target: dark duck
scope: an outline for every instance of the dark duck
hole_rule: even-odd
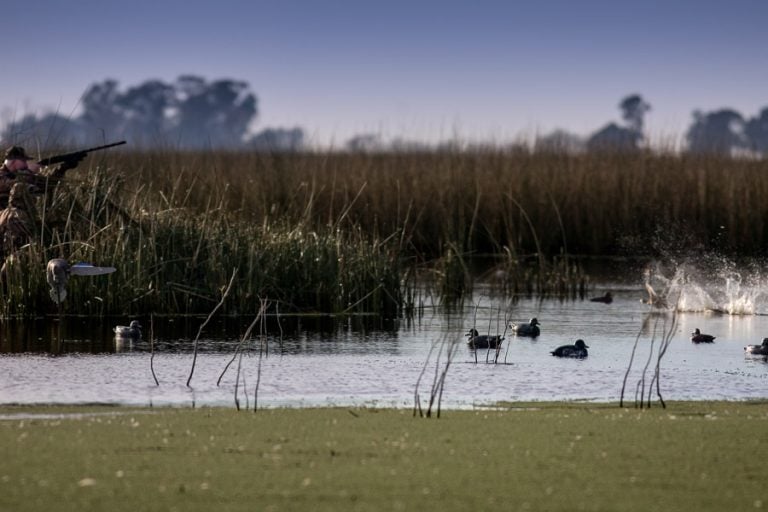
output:
[[[748,354],[768,356],[768,338],[764,338],[761,345],[749,345],[744,347],[745,352]]]
[[[500,346],[504,338],[503,336],[480,335],[476,329],[471,328],[466,335],[468,338],[468,344],[471,349],[487,349],[489,348],[494,349]]]
[[[694,343],[713,343],[716,337],[708,334],[702,334],[699,328],[696,328],[691,335],[691,341]]]
[[[510,326],[513,332],[518,336],[523,336],[536,337],[540,335],[539,321],[535,318],[532,318],[529,323],[512,324]]]
[[[595,297],[590,299],[591,302],[601,303],[608,304],[612,303],[613,299],[612,293],[608,290],[603,296]]]
[[[557,348],[551,352],[552,355],[558,357],[581,358],[586,358],[588,354],[587,348],[590,348],[585,344],[584,340],[579,339],[572,345],[564,345]]]

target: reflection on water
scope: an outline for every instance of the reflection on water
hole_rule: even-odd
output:
[[[435,346],[444,343],[461,343],[446,380],[442,407],[487,406],[497,401],[546,400],[617,401],[635,340],[639,340],[626,398],[631,404],[652,346],[658,347],[662,330],[672,325],[672,312],[642,304],[646,292],[643,281],[613,282],[594,287],[594,296],[610,291],[614,300],[607,304],[581,300],[509,300],[493,295],[490,288],[477,290],[473,301],[449,312],[427,307],[423,316],[410,321],[384,322],[375,317],[334,318],[328,317],[269,317],[262,331],[257,327],[253,338],[241,347],[242,358],[228,367],[217,387],[217,381],[235,354],[251,319],[224,318],[210,324],[203,334],[191,388],[185,385],[191,369],[193,340],[203,319],[138,318],[143,327],[143,339],[115,339],[111,329],[132,319],[121,319],[108,325],[90,319],[44,320],[32,322],[3,322],[0,331],[0,403],[71,403],[100,402],[124,404],[233,405],[236,379],[241,404],[254,395],[257,379],[259,403],[265,406],[364,405],[412,407],[415,385],[428,361],[421,389],[427,393],[432,376],[437,372]],[[743,346],[760,343],[768,334],[768,296],[761,281],[729,273],[725,278],[711,272],[705,280],[674,268],[670,274],[657,272],[652,285],[661,293],[674,296],[678,309],[674,336],[661,364],[661,388],[665,399],[746,399],[768,397],[768,364],[764,357],[747,357]],[[493,352],[469,350],[464,334],[473,326],[482,334],[505,334],[497,365]],[[558,359],[549,354],[556,347],[582,338],[591,347],[585,360]],[[517,338],[505,328],[505,321],[520,323],[536,316],[542,326],[539,338]],[[718,338],[711,344],[691,344],[690,333],[697,328]],[[156,386],[150,369],[150,348],[154,349],[153,367],[161,385]],[[729,315],[728,304],[750,304]]]
[[[74,353],[98,354],[156,350],[160,352],[184,352],[193,350],[192,343],[204,318],[184,317],[165,318],[155,317],[151,319],[140,319],[144,329],[140,338],[118,337],[113,332],[113,326],[100,319],[66,318],[60,323],[57,319],[7,320],[0,323],[0,353],[45,353],[55,355]],[[370,337],[397,336],[400,321],[385,321],[373,315],[340,318],[324,315],[298,317],[294,316],[267,317],[264,327],[265,350],[286,353],[333,353],[341,341],[351,339],[364,341]],[[198,350],[202,352],[228,352],[237,347],[252,318],[224,318],[209,323],[198,344]],[[258,326],[252,335],[254,339],[249,345],[258,344],[259,332]],[[314,340],[324,340],[319,346]],[[403,321],[406,325],[412,321]],[[149,344],[152,339],[154,347]]]

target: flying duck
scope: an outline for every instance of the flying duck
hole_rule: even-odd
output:
[[[60,258],[53,258],[47,263],[46,274],[46,279],[50,288],[49,292],[52,299],[56,304],[60,304],[67,296],[66,286],[71,275],[101,275],[111,273],[117,270],[113,267],[97,267],[87,263],[78,263],[71,265],[66,259]]]

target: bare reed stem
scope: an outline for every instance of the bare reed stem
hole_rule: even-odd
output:
[[[198,350],[198,342],[203,330],[213,316],[223,304],[231,289],[237,273],[237,268],[235,268],[230,279],[229,283],[222,296],[219,302],[209,314],[205,321],[201,325],[195,338],[194,343],[193,360],[189,376],[185,385],[190,388],[190,383],[194,373]]]
[[[150,315],[150,353],[151,351],[150,360],[150,367],[151,373],[155,382],[156,386],[160,385],[159,381],[155,373],[153,362],[154,362],[154,354],[155,356],[154,347],[154,315]]]

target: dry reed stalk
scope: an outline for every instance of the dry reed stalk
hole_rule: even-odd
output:
[[[256,324],[262,317],[265,313],[264,304],[263,302],[256,316],[246,330],[236,348],[231,359],[225,366],[216,382],[218,388],[224,375],[239,353],[242,352],[242,348],[246,342],[250,340],[251,333]]]
[[[154,347],[154,315],[150,315],[150,367],[151,373],[155,382],[156,386],[161,386],[155,372],[154,367],[154,354],[155,356]]]
[[[624,399],[627,382],[632,366],[640,338],[643,332],[647,329],[651,316],[649,312],[645,317],[636,337],[630,356],[630,359],[624,376],[620,394],[619,408],[623,408],[624,404]]]
[[[635,388],[635,408],[651,408],[651,395],[655,385],[656,394],[663,408],[667,408],[660,389],[661,362],[669,347],[677,329],[677,307],[679,303],[679,295],[675,307],[671,313],[671,319],[668,326],[666,316],[662,319],[661,336],[656,352],[654,372],[646,391],[646,376],[651,363],[654,358],[654,350],[660,317],[655,317],[649,346],[648,357],[642,371]],[[648,329],[652,316],[649,312],[644,319],[633,346],[628,366],[624,375],[620,396],[619,407],[624,407],[624,398],[627,382],[632,366],[640,338],[643,332]]]
[[[240,411],[240,405],[238,393],[239,388],[239,384],[241,376],[241,366],[242,362],[243,352],[240,352],[239,355],[235,381],[234,394],[234,401],[236,408],[236,410]],[[247,397],[247,390],[246,395]],[[243,376],[244,379],[244,373]]]
[[[418,409],[419,416],[422,417],[424,416],[421,405],[419,390],[420,383],[425,373],[433,352],[436,346],[437,341],[433,341],[430,347],[430,350],[425,361],[421,371],[417,379],[414,390],[414,405],[413,414],[414,418]]]
[[[261,380],[262,362],[265,349],[264,351],[266,340],[266,328],[265,317],[263,314],[261,317],[260,329],[259,352],[259,356],[257,370],[257,380],[254,389],[254,409],[253,407],[254,414],[258,409],[258,394]],[[260,299],[262,310],[267,310],[269,302],[265,299]]]
[[[645,387],[645,380],[650,363],[653,357],[653,353],[659,319],[657,318],[654,325],[648,352],[648,358],[645,365],[642,370],[641,376],[636,385],[635,398],[635,405],[642,409],[644,405]],[[664,325],[661,330],[665,330],[666,323],[666,319],[664,319]],[[639,395],[639,402],[638,399],[638,393]]]
[[[677,313],[677,303],[672,313],[672,318],[670,327],[663,334],[661,343],[658,350],[655,370],[649,387],[648,400],[648,406],[650,409],[650,397],[651,391],[655,381],[656,387],[656,394],[663,408],[666,408],[666,404],[663,398],[660,387],[661,367],[661,361],[665,354],[676,332],[678,316]]]
[[[430,395],[430,400],[426,415],[427,417],[431,417],[431,413],[432,407],[435,401],[435,397],[437,397],[436,410],[436,414],[437,418],[440,418],[441,412],[441,403],[447,374],[456,352],[459,343],[455,340],[452,340],[448,345],[446,352],[446,361],[435,386],[434,384]],[[436,371],[439,365],[439,361],[436,365]]]
[[[198,350],[198,342],[203,330],[216,312],[223,304],[231,289],[238,270],[239,269],[235,268],[228,284],[219,302],[208,315],[206,319],[201,325],[193,342],[194,349],[193,350],[193,360],[189,376],[186,383],[186,387],[190,387],[190,383],[194,373]]]

